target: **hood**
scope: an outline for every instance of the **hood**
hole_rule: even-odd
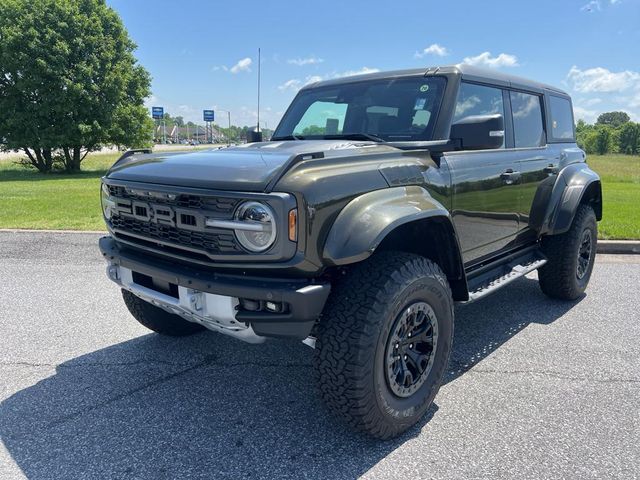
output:
[[[261,192],[266,190],[270,183],[281,175],[300,155],[320,153],[324,156],[343,155],[356,155],[370,153],[372,148],[380,148],[375,143],[338,140],[305,140],[303,141],[280,141],[253,143],[237,147],[182,153],[165,153],[133,155],[115,163],[106,175],[109,179],[179,186],[226,190],[237,190]]]

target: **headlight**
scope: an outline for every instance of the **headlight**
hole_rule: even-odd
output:
[[[112,209],[115,205],[114,201],[111,199],[109,189],[107,185],[103,183],[101,187],[101,203],[103,214],[106,219],[110,219],[112,214]]]
[[[246,224],[242,227],[234,230],[237,239],[243,247],[252,252],[262,252],[266,250],[274,244],[276,237],[276,230],[275,216],[271,208],[261,202],[250,201],[242,204],[236,211],[235,216],[235,220]]]

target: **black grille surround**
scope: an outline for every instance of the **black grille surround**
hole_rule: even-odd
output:
[[[111,197],[117,203],[110,218],[105,220],[109,231],[116,240],[138,249],[146,250],[154,254],[192,262],[211,264],[244,261],[281,261],[290,259],[296,253],[296,244],[286,239],[288,211],[296,206],[293,195],[279,193],[263,194],[202,190],[204,189],[170,187],[132,182],[113,181],[103,178]],[[205,226],[206,217],[222,220],[232,220],[235,210],[246,201],[261,201],[270,206],[276,214],[277,237],[274,245],[264,253],[254,253],[246,251],[237,240],[233,230]]]
[[[240,253],[244,251],[237,242],[233,233],[205,233],[179,229],[171,226],[142,221],[121,216],[116,216],[111,219],[110,224],[112,229],[130,234],[142,236],[146,239],[154,239],[179,245],[183,245],[194,249],[201,250],[212,255],[226,253]]]

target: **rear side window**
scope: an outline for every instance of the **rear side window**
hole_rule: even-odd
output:
[[[462,82],[459,91],[453,119],[453,123],[470,116],[499,114],[504,117],[505,113],[504,108],[503,94],[502,89]],[[502,148],[506,147],[503,140]]]
[[[498,114],[504,115],[504,109],[502,91],[501,89],[468,83],[463,82],[460,87],[453,120],[454,123],[468,116]]]
[[[513,120],[515,148],[539,147],[545,144],[545,139],[541,103],[541,98],[536,95],[511,91],[510,96]]]
[[[549,98],[551,122],[551,138],[558,140],[566,140],[570,141],[574,140],[574,124],[571,104],[568,99],[550,95]]]

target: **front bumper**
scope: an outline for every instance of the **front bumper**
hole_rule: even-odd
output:
[[[99,239],[99,248],[110,266],[120,267],[126,272],[130,271],[177,286],[180,292],[186,291],[236,299],[243,299],[286,304],[286,312],[274,313],[266,311],[251,311],[240,309],[235,310],[235,321],[248,326],[260,337],[287,337],[303,339],[309,335],[314,324],[321,313],[330,291],[330,283],[313,283],[307,280],[254,277],[239,275],[220,274],[209,270],[180,265],[141,253],[129,248],[121,247],[110,235]],[[152,290],[141,285],[133,285],[129,279],[126,285],[112,277],[113,280],[145,300],[150,301],[153,295],[163,303],[162,307],[166,309],[164,303],[170,303],[168,298],[166,302]],[[188,320],[195,321],[194,319],[175,310],[174,313],[180,314]]]

